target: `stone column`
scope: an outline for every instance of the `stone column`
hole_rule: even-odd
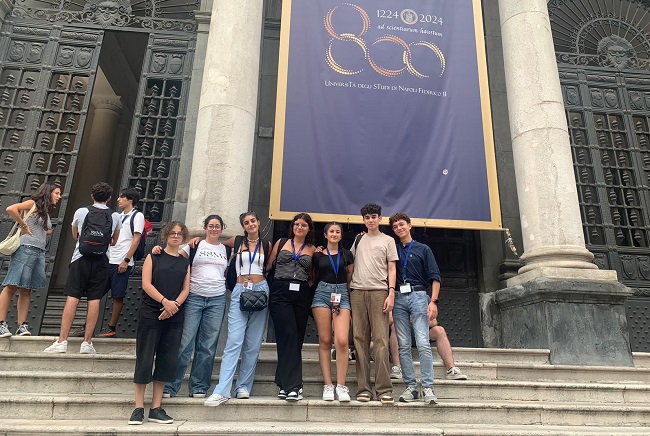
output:
[[[552,363],[587,364],[632,364],[623,303],[631,291],[617,282],[616,271],[599,270],[592,262],[593,256],[585,247],[569,138],[546,0],[499,0],[500,19],[513,154],[517,184],[524,252],[522,258],[524,265],[516,276],[507,280],[508,288],[495,292],[495,300],[502,317],[502,339],[506,347],[550,348]]]
[[[264,3],[259,0],[224,0],[213,3],[196,128],[186,222],[192,232],[202,231],[202,220],[210,213],[219,213],[229,227],[223,236],[230,236],[241,232],[237,216],[248,209],[259,82],[259,64]]]

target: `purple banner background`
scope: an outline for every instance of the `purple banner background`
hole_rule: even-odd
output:
[[[360,207],[368,201],[383,205],[385,217],[400,210],[415,218],[479,221],[491,220],[472,0],[353,0],[349,2],[320,0],[292,0],[280,210],[330,214],[358,215]],[[331,16],[331,29],[338,34],[355,34],[365,42],[370,59],[383,68],[397,70],[404,67],[403,56],[405,49],[397,43],[377,39],[391,34],[410,44],[423,41],[435,44],[444,55],[445,66],[443,75],[439,57],[426,45],[411,46],[412,64],[421,73],[431,77],[421,78],[406,70],[393,78],[377,72],[364,57],[364,51],[358,41],[342,36],[343,40],[334,37],[326,30],[326,15],[336,6]],[[333,69],[326,56],[331,43],[331,56],[339,67],[348,70],[364,70],[357,74],[341,74]],[[410,25],[402,18],[405,8],[418,13],[418,22]],[[364,26],[363,13],[357,9],[362,8],[370,19],[367,33],[360,35]],[[412,15],[406,14],[407,21],[412,21]]]

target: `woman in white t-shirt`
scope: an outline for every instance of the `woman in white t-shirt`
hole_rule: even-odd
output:
[[[206,237],[195,248],[185,247],[179,252],[190,259],[190,292],[185,304],[185,315],[181,340],[175,381],[166,384],[163,396],[174,397],[179,390],[193,351],[194,355],[188,386],[190,397],[204,398],[210,387],[215,355],[220,331],[224,317],[226,304],[226,282],[225,277],[228,261],[226,247],[218,241],[225,226],[220,215],[209,215],[204,222]]]

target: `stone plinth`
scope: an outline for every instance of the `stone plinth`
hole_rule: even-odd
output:
[[[501,335],[502,344],[507,348],[546,348],[551,350],[551,364],[633,366],[628,335],[624,301],[634,293],[621,283],[603,280],[557,279],[539,277],[494,293],[494,301],[500,313]]]

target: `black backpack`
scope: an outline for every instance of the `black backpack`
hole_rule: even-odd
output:
[[[138,261],[145,257],[146,246],[146,242],[148,235],[152,228],[151,224],[145,217],[144,227],[140,238],[139,243],[133,255],[133,260]],[[137,213],[142,213],[136,210],[132,215],[130,221],[130,226],[131,234],[134,235],[134,219]]]
[[[113,211],[108,208],[98,208],[94,206],[89,206],[87,215],[84,220],[78,240],[79,246],[79,252],[84,256],[98,256],[105,255],[110,245],[112,237],[113,223],[112,217]]]

